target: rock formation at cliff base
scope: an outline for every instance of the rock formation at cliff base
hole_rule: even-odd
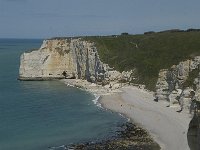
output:
[[[173,65],[170,69],[164,69],[160,70],[156,86],[156,90],[155,95],[156,99],[161,100],[165,100],[169,101],[170,105],[171,106],[172,106],[181,102],[182,107],[186,110],[190,109],[192,97],[198,101],[200,101],[200,56],[197,56],[192,59],[186,60],[181,62],[177,65]],[[190,80],[188,79],[192,80],[192,83],[188,84],[186,84],[187,80]],[[191,73],[195,71],[197,73],[192,76]],[[192,92],[196,93],[193,95],[191,95],[191,91]]]

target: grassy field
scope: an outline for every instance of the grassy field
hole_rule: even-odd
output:
[[[180,32],[172,32],[168,31],[166,32],[154,33],[138,35],[126,35],[128,34],[123,35],[103,36],[84,37],[84,39],[91,41],[96,43],[100,57],[103,62],[108,63],[112,67],[119,71],[128,70],[136,68],[137,70],[137,79],[133,81],[134,83],[145,84],[147,89],[154,90],[158,75],[159,70],[169,68],[174,64],[178,64],[180,61],[188,59],[200,54],[200,31]]]

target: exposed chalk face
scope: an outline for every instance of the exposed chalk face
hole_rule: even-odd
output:
[[[58,39],[44,40],[43,43],[39,49],[34,51],[22,53],[20,61],[19,79],[24,80],[52,79],[59,78],[68,78],[85,79],[88,81],[92,82],[105,80],[110,81],[117,81],[122,79],[129,80],[132,72],[133,71],[121,73],[111,68],[100,60],[95,43],[84,40],[80,38],[69,38],[67,39]]]
[[[68,78],[81,78],[88,79],[92,76],[96,77],[99,72],[104,69],[103,64],[100,60],[95,47],[94,48],[94,43],[87,42],[80,39],[54,39],[52,40],[45,40],[42,45],[41,48],[35,51],[25,53],[21,54],[19,75],[21,79],[30,78],[38,78],[36,77],[45,78],[62,78],[65,76]],[[63,76],[63,71],[65,73]]]
[[[194,91],[198,101],[199,100],[200,102],[200,83],[199,85],[200,79],[200,74],[194,81],[195,86],[196,84],[196,89],[191,89],[188,87],[183,87],[183,83],[188,79],[189,75],[190,72],[195,69],[198,69],[200,65],[200,56],[197,56],[193,58],[193,59],[180,62],[178,65],[174,65],[169,69],[164,69],[160,70],[159,75],[156,86],[156,90],[155,95],[158,100],[166,100],[170,101],[170,105],[173,105],[173,103],[177,103],[179,98],[179,100],[184,102],[184,106],[182,106],[186,109],[189,109],[189,105],[191,100],[190,94],[188,94],[188,91]]]

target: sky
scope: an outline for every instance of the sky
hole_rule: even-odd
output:
[[[123,32],[127,32],[131,34],[141,34],[147,31],[158,31],[177,28],[181,29],[194,28],[200,28],[200,21],[199,17],[200,11],[200,0],[0,0],[0,38],[48,38],[62,36],[73,36],[96,35],[107,35],[120,34]]]

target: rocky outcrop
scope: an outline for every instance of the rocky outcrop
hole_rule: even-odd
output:
[[[119,131],[116,132],[116,135],[112,136],[112,137],[102,141],[93,141],[84,143],[65,145],[67,146],[63,146],[63,149],[84,150],[128,150],[139,150],[143,149],[148,150],[160,150],[160,146],[156,143],[153,140],[148,134],[148,132],[141,128],[136,126],[131,123],[127,123],[122,126],[121,126]]]
[[[181,62],[177,65],[172,66],[170,69],[166,69],[160,70],[159,75],[156,86],[156,90],[155,95],[156,99],[161,100],[166,100],[170,102],[170,105],[176,104],[179,102],[180,106],[181,104],[184,109],[189,109],[190,104],[193,96],[191,95],[191,91],[195,91],[195,98],[196,100],[200,100],[200,83],[199,85],[200,79],[200,75],[197,75],[200,73],[200,56],[197,56],[193,58],[194,59],[183,61]],[[195,74],[195,78],[191,75],[190,75],[195,69],[197,73],[198,71],[198,74]],[[189,81],[188,80],[192,80],[192,84],[188,85],[185,83]]]
[[[199,74],[198,78],[195,79],[194,84],[196,85],[195,96],[196,94],[196,99],[200,101],[200,71]]]
[[[86,41],[80,38],[67,38],[65,39],[57,39],[45,40],[40,48],[36,50],[30,52],[26,52],[21,55],[20,63],[19,76],[19,80],[43,80],[68,78],[80,79],[84,79],[91,82],[98,82],[102,83],[102,81],[108,81],[103,83],[109,83],[109,81],[116,81],[123,79],[121,78],[130,79],[130,74],[125,72],[123,74],[115,70],[102,62],[101,61],[94,43],[92,42]]]
[[[168,92],[168,88],[167,75],[168,70],[167,69],[164,69],[160,70],[157,83],[156,86],[156,92],[155,94],[157,99],[158,97],[158,100],[164,100],[168,99],[168,94],[169,96]]]

